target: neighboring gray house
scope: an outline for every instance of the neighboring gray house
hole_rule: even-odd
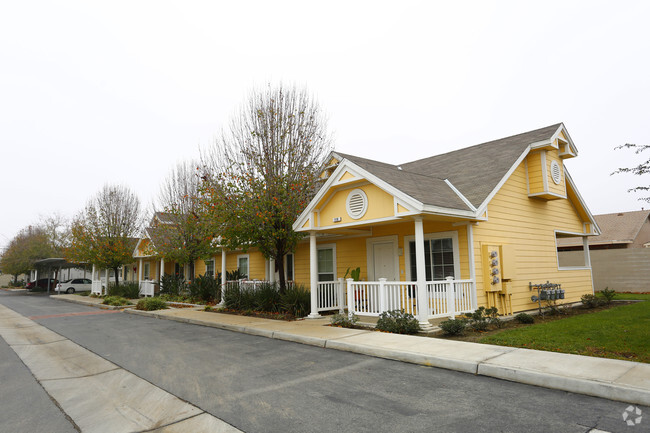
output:
[[[643,210],[597,215],[593,215],[601,231],[601,235],[589,237],[589,248],[591,260],[594,285],[595,290],[602,290],[607,287],[617,291],[650,292],[650,210]],[[582,238],[558,238],[558,248],[560,260],[566,264],[570,264],[574,261],[582,259]]]

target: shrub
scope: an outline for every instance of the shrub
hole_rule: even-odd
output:
[[[212,277],[203,275],[197,277],[192,281],[187,284],[187,286],[191,299],[200,300],[207,302],[215,300],[216,302],[220,302],[220,284]]]
[[[13,279],[9,281],[8,286],[8,287],[12,288],[13,287],[24,287],[25,285],[25,284],[24,280],[22,280],[14,281]]]
[[[464,318],[459,318],[457,319],[451,319],[443,321],[439,325],[445,334],[450,335],[462,335],[465,331],[467,324],[468,320]]]
[[[166,294],[174,296],[177,296],[186,291],[186,286],[185,281],[183,277],[179,275],[164,275],[161,280],[160,294]]]
[[[345,314],[341,314],[337,313],[330,318],[331,325],[336,326],[347,328],[354,328],[356,323],[359,321],[359,317],[354,314],[349,315]]]
[[[138,301],[135,308],[138,310],[149,311],[159,310],[168,308],[166,302],[162,299],[158,297],[153,297],[151,298],[144,298]]]
[[[255,291],[253,303],[256,311],[275,312],[279,311],[281,297],[276,284],[262,283],[260,287]]]
[[[239,310],[240,306],[240,289],[239,284],[235,284],[229,283],[226,287],[224,291],[224,307],[230,309]]]
[[[585,307],[590,309],[598,307],[602,302],[603,301],[595,296],[596,295],[590,294],[586,294],[581,296],[581,301],[584,306]]]
[[[609,305],[616,295],[616,291],[607,287],[601,292],[600,293],[605,300],[608,305]]]
[[[119,296],[106,296],[102,302],[102,304],[113,306],[116,306],[131,305],[131,302],[127,299],[123,297]]]
[[[109,284],[107,292],[107,296],[114,296],[123,297],[129,299],[137,299],[139,296],[139,283],[134,281],[130,281],[126,282],[122,282],[118,287],[113,283]]]
[[[525,313],[520,313],[515,316],[515,320],[523,324],[530,324],[534,323],[534,318],[532,315]]]
[[[282,312],[288,313],[296,317],[303,317],[307,315],[311,307],[310,291],[301,286],[295,285],[292,287],[286,289],[284,293],[280,297],[280,307]]]
[[[469,325],[473,330],[478,331],[486,331],[490,323],[488,319],[490,318],[488,314],[486,314],[488,309],[487,310],[483,305],[476,310],[472,313],[469,313],[465,315],[469,320]]]
[[[401,334],[416,334],[420,329],[418,321],[412,314],[404,312],[404,310],[390,310],[392,311],[383,312],[380,316],[376,326],[376,329],[383,331]]]

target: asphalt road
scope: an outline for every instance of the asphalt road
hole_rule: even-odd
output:
[[[45,296],[12,294],[0,290],[0,303],[52,330],[163,389],[246,432],[505,432],[588,432],[596,429],[613,432],[650,432],[650,408],[640,407],[646,415],[640,425],[628,427],[621,416],[628,404],[441,369],[420,366],[205,327],[120,313],[83,316],[38,317],[97,310],[89,307],[53,300]],[[0,431],[59,432],[74,431],[54,403],[46,401],[47,395],[8,346],[0,340],[0,378],[3,388],[0,398]],[[38,406],[25,408],[15,402],[22,390],[20,383],[39,401]],[[29,419],[52,421],[45,430],[35,423],[33,429],[13,428],[25,417]],[[14,404],[22,415],[6,417],[5,404]],[[9,380],[11,392],[6,392],[5,379]]]

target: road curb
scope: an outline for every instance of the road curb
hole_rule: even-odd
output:
[[[49,295],[50,298],[55,300],[67,302],[74,303],[87,306],[95,307],[101,309],[110,310],[131,309],[135,307],[134,305],[114,306],[105,305],[79,299],[69,298],[61,298],[60,295]]]
[[[246,326],[225,324],[166,315],[154,312],[126,309],[125,313],[215,328],[257,336],[319,347],[343,351],[408,363],[451,370],[520,383],[565,391],[634,404],[650,406],[650,390],[646,390],[593,379],[582,379],[519,368],[496,365],[488,363],[500,356],[477,362],[412,352],[346,342],[342,339],[326,339]],[[67,299],[60,300],[73,301]]]

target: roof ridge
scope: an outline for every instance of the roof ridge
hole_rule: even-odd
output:
[[[470,146],[464,147],[446,152],[426,157],[411,161],[405,162],[399,166],[407,165],[433,158],[451,154],[457,152],[466,151],[470,149],[474,149],[483,146],[492,144],[496,142],[503,141],[525,135],[532,134],[536,133],[543,130],[553,128],[558,128],[564,123],[560,122],[560,123],[555,124],[533,130],[528,131],[508,136],[495,139],[485,142]]]

